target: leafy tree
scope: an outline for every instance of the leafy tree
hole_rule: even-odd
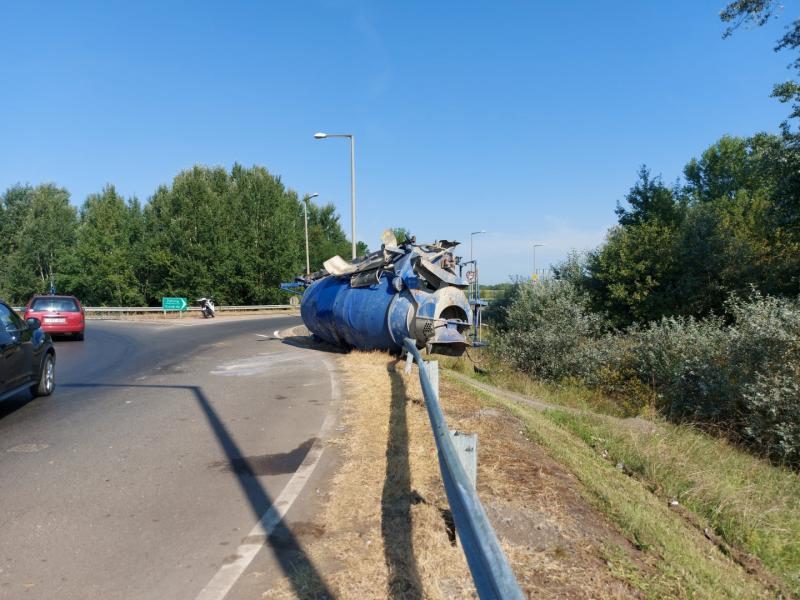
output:
[[[144,295],[136,268],[138,259],[137,239],[142,233],[137,228],[141,212],[138,202],[126,203],[113,186],[107,186],[102,193],[89,196],[82,207],[75,251],[74,267],[70,277],[71,291],[90,305],[138,306],[144,303]]]
[[[148,258],[144,267],[148,274],[149,302],[157,303],[162,296],[188,296],[211,295],[220,302],[237,304],[278,302],[281,297],[278,285],[303,271],[304,249],[302,209],[296,193],[286,189],[279,179],[260,167],[246,168],[235,164],[229,175],[223,168],[195,167],[178,175],[170,187],[160,187],[144,211]]]
[[[675,305],[675,282],[677,278],[676,242],[678,233],[674,228],[655,220],[626,226],[622,224],[610,230],[604,245],[589,257],[588,266],[589,275],[584,284],[591,294],[595,310],[609,314],[612,324],[620,326],[652,320],[672,311]]]
[[[664,186],[659,176],[653,178],[647,167],[643,165],[638,172],[639,179],[626,196],[625,200],[630,208],[623,207],[619,202],[615,211],[621,226],[635,225],[646,222],[657,221],[665,225],[674,225],[681,220],[686,206],[680,199],[676,199],[676,194],[670,189]]]
[[[74,243],[77,224],[77,212],[69,202],[69,192],[50,183],[35,187],[27,186],[16,186],[6,191],[2,198],[3,216],[0,234],[3,261],[0,267],[0,294],[13,303],[23,303],[33,294],[48,291],[52,281],[60,289],[65,277],[64,269],[69,260],[69,254]]]

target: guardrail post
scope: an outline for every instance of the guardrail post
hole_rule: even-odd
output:
[[[473,489],[476,489],[477,473],[477,443],[478,437],[476,432],[470,434],[453,430],[450,430],[449,433],[455,447],[461,463],[469,479]]]
[[[425,368],[427,372],[432,387],[438,399],[439,396],[439,371],[438,367],[439,365],[438,361],[424,361]]]
[[[406,363],[404,368],[404,372],[407,376],[411,373],[413,364],[414,362],[414,357],[410,352],[406,352]]]

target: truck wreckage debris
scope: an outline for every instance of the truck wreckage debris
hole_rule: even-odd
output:
[[[339,346],[364,350],[383,350],[398,353],[402,351],[404,338],[413,338],[420,349],[425,348],[431,353],[459,356],[470,344],[467,335],[473,324],[472,308],[464,291],[470,285],[456,271],[458,260],[451,251],[459,242],[440,241],[432,244],[416,244],[413,238],[399,244],[390,230],[382,235],[382,249],[349,262],[337,256],[325,261],[323,270],[295,280],[306,287],[301,302],[301,316],[308,329],[322,340]]]

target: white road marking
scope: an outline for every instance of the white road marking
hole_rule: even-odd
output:
[[[273,334],[275,338],[281,339],[280,331],[279,330],[275,330]]]
[[[273,339],[273,337],[263,334],[254,334],[258,337],[269,339]]]
[[[268,537],[277,525],[284,517],[300,494],[317,466],[324,451],[324,441],[329,434],[335,421],[335,408],[339,405],[340,393],[338,377],[334,367],[327,357],[322,359],[329,374],[331,385],[331,407],[320,429],[316,441],[297,470],[266,512],[261,517],[246,539],[263,539],[264,542],[240,544],[234,553],[238,558],[232,562],[222,566],[198,595],[195,600],[223,600],[266,542]]]

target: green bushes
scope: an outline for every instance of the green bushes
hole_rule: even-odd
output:
[[[800,466],[800,329],[800,304],[799,300],[766,297],[754,292],[748,299],[731,299],[725,304],[726,318],[713,316],[700,320],[690,317],[670,317],[621,331],[608,330],[602,315],[590,311],[588,297],[569,281],[556,280],[523,288],[507,310],[498,348],[501,356],[519,370],[548,381],[576,380],[594,389],[600,389],[626,403],[642,407],[651,403],[672,420],[709,424],[779,462]]]
[[[598,336],[602,331],[604,323],[602,318],[588,309],[588,297],[570,282],[559,280],[546,280],[534,286],[519,284],[513,299],[505,311],[500,341],[501,353],[521,371],[548,380],[556,380],[575,374],[580,368],[577,360],[577,351],[591,339]]]

